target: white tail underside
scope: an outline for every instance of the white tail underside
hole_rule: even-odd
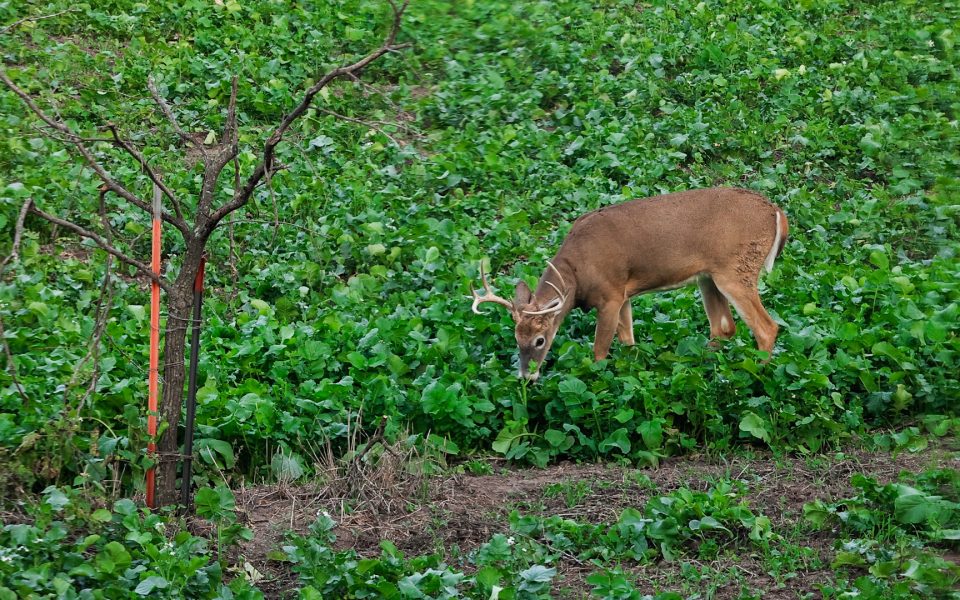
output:
[[[778,211],[776,214],[776,227],[775,238],[766,259],[764,263],[764,267],[767,273],[772,272],[780,243],[782,235],[781,222],[781,216]]]

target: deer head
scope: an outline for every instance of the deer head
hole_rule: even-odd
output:
[[[514,299],[510,301],[500,297],[493,292],[487,280],[481,261],[480,274],[485,293],[482,296],[472,289],[474,300],[472,308],[473,312],[480,314],[478,307],[480,303],[491,302],[507,307],[515,323],[515,336],[519,351],[520,366],[518,376],[534,382],[539,376],[538,371],[551,347],[554,337],[568,310],[567,301],[569,297],[563,277],[553,264],[548,261],[548,265],[558,277],[560,286],[544,279],[545,286],[541,286],[539,299],[525,282],[521,281],[516,285]],[[531,362],[537,365],[531,372],[530,368]]]

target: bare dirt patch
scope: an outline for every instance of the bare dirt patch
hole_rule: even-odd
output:
[[[556,515],[585,522],[614,523],[625,507],[642,508],[649,499],[683,487],[706,491],[719,479],[733,478],[747,484],[751,509],[770,517],[776,530],[789,531],[801,526],[803,504],[816,498],[834,500],[854,494],[849,481],[854,472],[868,474],[883,482],[894,481],[902,471],[918,472],[928,468],[958,467],[949,441],[918,453],[875,453],[859,450],[807,458],[779,457],[759,451],[734,457],[691,456],[667,459],[658,468],[636,468],[602,464],[561,463],[544,469],[519,469],[494,464],[495,475],[456,474],[424,480],[419,488],[392,502],[389,510],[330,496],[322,485],[251,487],[238,492],[238,506],[256,536],[240,548],[243,556],[266,577],[259,585],[272,597],[281,597],[296,584],[294,576],[284,563],[270,560],[269,553],[280,549],[287,531],[304,532],[320,511],[329,512],[338,522],[337,549],[353,548],[362,556],[379,556],[381,540],[390,540],[407,555],[440,552],[454,560],[480,547],[494,534],[509,532],[507,517],[514,508],[525,514]],[[645,594],[660,590],[699,591],[690,569],[711,571],[711,598],[738,598],[743,590],[757,590],[765,598],[797,598],[830,581],[834,539],[829,533],[805,531],[803,541],[808,556],[807,570],[785,578],[769,575],[760,559],[739,548],[728,548],[708,564],[692,559],[643,565],[624,565]],[[571,559],[557,564],[566,597],[582,597],[589,589],[584,578],[596,569]]]

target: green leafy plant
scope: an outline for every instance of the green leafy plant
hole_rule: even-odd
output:
[[[216,529],[216,539],[217,555],[221,557],[224,548],[233,545],[240,540],[253,540],[253,531],[237,522],[236,503],[233,492],[224,485],[220,485],[215,488],[203,488],[197,491],[194,498],[196,514],[213,522]]]
[[[903,588],[902,583],[919,592],[937,594],[949,592],[960,580],[960,568],[937,553],[934,548],[939,544],[954,544],[960,537],[960,473],[954,470],[935,470],[904,478],[910,482],[898,482],[881,485],[871,478],[856,474],[850,482],[861,492],[857,496],[832,503],[817,500],[803,506],[806,519],[818,527],[839,526],[844,535],[838,546],[833,566],[868,570],[874,586]]]
[[[319,439],[336,459],[356,450],[357,415],[386,416],[385,440],[413,439],[425,454],[424,472],[494,451],[514,466],[572,460],[652,465],[687,452],[725,455],[743,448],[816,455],[868,436],[876,448],[917,452],[957,433],[960,279],[957,210],[960,134],[956,124],[957,2],[696,1],[599,3],[417,0],[408,9],[403,35],[411,50],[330,87],[298,123],[299,144],[279,145],[272,181],[210,239],[200,355],[195,482],[223,546],[240,532],[220,483],[313,476]],[[112,499],[139,491],[146,459],[144,386],[149,325],[146,289],[135,273],[63,228],[19,212],[28,199],[63,216],[98,223],[100,181],[25,117],[21,99],[0,89],[0,252],[6,256],[0,269],[0,502],[27,502],[34,524],[5,524],[0,550],[18,555],[2,585],[16,594],[55,594],[79,558],[104,557],[143,568],[116,592],[129,595],[150,576],[155,596],[187,584],[194,595],[215,594],[222,553],[203,547],[209,587],[161,558],[155,569],[142,546],[125,538],[158,516],[112,514],[103,524],[79,508],[78,494]],[[52,1],[0,3],[0,27],[39,15],[0,35],[4,67],[26,92],[51,107],[85,139],[103,138],[108,119],[122,132],[144,132],[132,140],[175,193],[195,188],[202,177],[195,153],[158,135],[169,125],[152,102],[138,102],[152,75],[196,143],[216,141],[237,72],[242,145],[258,147],[327,57],[358,55],[382,35],[388,5],[366,0],[306,5],[253,0],[163,2],[122,0],[78,4]],[[760,286],[782,331],[772,361],[764,365],[744,328],[716,351],[706,348],[708,326],[692,288],[635,300],[637,344],[594,364],[589,348],[595,318],[575,311],[562,328],[536,386],[517,382],[509,317],[470,314],[468,292],[484,259],[503,286],[534,278],[580,213],[633,198],[710,185],[739,185],[762,192],[784,207],[793,227],[784,254]],[[515,593],[547,595],[553,545],[592,557],[713,556],[732,540],[774,544],[767,521],[721,499],[689,492],[602,524],[515,521],[541,537],[492,538],[470,570],[433,558],[337,554],[303,550],[304,596],[330,588],[374,591],[381,583],[425,595]],[[909,481],[881,492],[866,486],[849,509],[824,502],[825,520],[856,541],[857,579],[824,583],[824,597],[909,598],[919,583],[946,590],[936,551],[952,544],[956,497],[931,484]],[[148,256],[149,219],[123,207],[106,215],[112,229],[130,239],[129,253]],[[601,596],[635,598],[628,576],[605,566],[590,582]],[[153,187],[138,162],[116,160],[110,172],[146,198]],[[187,247],[167,227],[163,238],[165,273],[181,269]],[[65,532],[66,564],[39,540]],[[24,537],[37,564],[22,558],[21,525],[41,531]],[[915,580],[886,564],[916,560]],[[108,143],[90,141],[99,157],[115,151]],[[910,534],[902,547],[887,543],[900,530]],[[254,155],[239,154],[240,170],[253,168]],[[80,551],[87,530],[103,537]],[[375,417],[358,426],[367,435],[378,425]],[[226,176],[219,202],[234,193]]]
[[[227,596],[250,599],[263,598],[262,594],[240,577],[226,583],[218,556],[211,552],[206,540],[183,530],[175,531],[171,521],[155,513],[138,509],[131,500],[118,500],[111,509],[93,509],[83,501],[82,496],[67,489],[51,487],[44,491],[44,502],[36,507],[33,524],[19,523],[4,524],[0,532],[0,597],[69,597],[85,591],[106,597],[129,596],[186,596],[198,598],[221,598]]]
[[[605,560],[616,558],[627,558],[637,561],[647,561],[660,556],[669,561],[674,559],[687,547],[693,546],[703,556],[716,551],[716,536],[732,538],[742,531],[749,540],[760,543],[775,537],[770,519],[762,515],[755,515],[744,502],[734,502],[740,493],[732,482],[721,482],[707,492],[698,492],[682,488],[668,495],[656,497],[648,501],[643,511],[628,507],[622,511],[617,523],[608,525],[584,524],[557,516],[545,518],[522,516],[516,510],[510,515],[511,529],[523,535],[543,540],[549,550],[556,552],[571,551],[584,558],[600,557]]]

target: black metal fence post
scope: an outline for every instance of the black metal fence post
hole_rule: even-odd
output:
[[[198,363],[201,309],[203,293],[203,285],[206,257],[201,258],[194,286],[194,302],[191,329],[191,347],[186,414],[183,458],[184,462],[181,487],[181,503],[183,510],[188,512],[192,510],[192,475],[193,445],[197,384],[197,371]]]

